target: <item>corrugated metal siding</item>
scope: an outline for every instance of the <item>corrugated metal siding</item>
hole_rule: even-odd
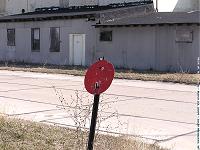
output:
[[[141,0],[70,0],[69,3],[70,6],[75,6],[90,5],[99,5],[97,4],[102,5],[106,5],[114,3],[118,3],[131,2],[136,2]]]
[[[56,6],[60,6],[60,0],[27,0],[29,1],[25,0],[20,0],[20,3],[18,2],[19,0],[13,0],[11,1],[7,1],[6,6],[6,15],[17,14],[22,12],[22,9],[25,9],[26,12],[33,11],[36,9],[34,8],[47,7]]]
[[[0,17],[4,12],[5,14],[5,0],[1,0],[0,3]]]
[[[199,38],[200,29],[197,25],[190,26],[165,26],[141,27],[107,28],[98,28],[97,40],[97,45],[96,58],[103,56],[115,65],[115,66],[125,68],[131,68],[139,70],[151,70],[166,71],[189,72],[196,72],[196,65],[197,57],[200,56],[199,44],[200,36]],[[193,31],[193,41],[189,43],[190,42],[176,42],[176,31],[179,30]],[[104,30],[113,32],[113,38],[112,42],[102,42],[98,40],[100,31],[104,31]]]
[[[119,3],[128,2],[126,3],[131,2],[136,2],[141,0],[99,0],[99,4],[102,5],[106,5],[114,3]]]

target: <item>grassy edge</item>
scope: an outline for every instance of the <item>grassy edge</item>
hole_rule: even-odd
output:
[[[172,73],[166,72],[146,71],[140,71],[125,69],[116,69],[115,76],[116,79],[138,80],[145,81],[154,81],[165,82],[178,83],[192,85],[196,85],[200,79],[200,75],[193,73],[195,74],[185,73]],[[74,66],[65,66],[49,65],[43,66],[45,65],[35,64],[13,64],[15,63],[8,64],[4,64],[0,63],[0,70],[18,71],[31,72],[41,73],[58,74],[64,74],[76,76],[84,76],[86,72],[87,68],[86,67]]]
[[[83,139],[81,139],[83,143],[77,143],[77,138],[76,131],[72,129],[56,126],[49,125],[18,119],[9,118],[0,116],[0,149],[8,150],[13,149],[30,149],[28,150],[43,149],[53,150],[57,149],[74,150],[79,149],[81,150],[86,148],[87,137],[88,133],[83,133],[84,135]],[[109,135],[102,135],[102,134],[97,137],[94,145],[96,150],[116,149],[117,150],[167,150],[160,147],[156,144],[147,144],[143,142],[136,139],[121,136],[117,137]]]

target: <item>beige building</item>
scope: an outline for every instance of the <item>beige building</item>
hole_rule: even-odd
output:
[[[75,8],[70,13],[67,8],[61,12],[58,10],[47,12],[39,11],[21,15],[9,16],[0,18],[0,61],[5,61],[46,64],[65,65],[76,65],[89,66],[98,58],[103,56],[119,68],[128,68],[136,70],[152,70],[161,71],[184,72],[196,72],[197,66],[197,59],[200,55],[199,45],[200,35],[200,21],[198,18],[200,15],[200,11],[190,12],[156,12],[152,13],[149,4],[145,6],[137,6],[121,8],[103,9],[99,6],[98,11],[95,7],[85,11],[81,8]],[[140,16],[135,16],[136,12],[139,14],[150,11],[150,13]],[[101,21],[101,16],[104,21]],[[153,9],[153,4],[151,4]]]
[[[67,7],[69,5],[68,0],[0,0],[0,14],[3,15],[9,15],[22,13],[22,10],[25,10],[25,12],[31,12],[35,10],[36,8],[49,7]]]

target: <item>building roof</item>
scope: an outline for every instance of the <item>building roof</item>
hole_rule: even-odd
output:
[[[112,4],[105,6],[100,6],[96,5],[92,6],[75,6],[67,8],[52,7],[46,8],[38,8],[33,12],[31,12],[20,14],[9,16],[2,17],[0,18],[0,22],[12,22],[31,21],[38,21],[49,20],[64,19],[83,18],[93,17],[100,14],[100,13],[108,11],[115,9],[115,10],[130,7],[132,7],[144,5],[153,4],[153,1],[151,0],[142,0],[138,1],[129,3],[120,3]]]
[[[104,23],[95,25],[97,27],[114,27],[118,26],[118,27],[122,26],[139,25],[153,25],[172,24],[200,24],[200,11],[195,11],[191,12],[155,12],[150,14],[137,17],[130,17],[118,18],[111,20],[108,21]]]
[[[65,19],[82,18],[94,17],[96,13],[94,12],[74,12],[72,13],[61,13],[55,14],[57,13],[51,14],[34,14],[28,15],[30,14],[17,15],[2,17],[0,18],[0,22],[15,22],[32,21],[39,21],[52,20]]]

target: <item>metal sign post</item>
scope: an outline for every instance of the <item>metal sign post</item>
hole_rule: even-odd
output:
[[[100,94],[106,91],[110,86],[114,77],[114,69],[113,65],[105,60],[99,60],[99,61],[92,65],[88,70],[86,74],[84,82],[85,86],[86,89],[89,93],[94,95],[94,101],[93,106],[91,123],[87,150],[93,150],[93,146],[95,134],[96,124],[97,120],[98,110],[99,104]]]
[[[94,101],[93,105],[92,116],[90,130],[88,142],[88,150],[93,150],[94,137],[95,135],[96,124],[98,112],[99,100],[100,94],[99,96],[98,94],[94,96]]]
[[[197,149],[199,150],[200,148],[200,83],[198,79],[197,87],[198,85],[197,94]],[[200,57],[198,57],[197,64],[197,74],[200,74]]]

